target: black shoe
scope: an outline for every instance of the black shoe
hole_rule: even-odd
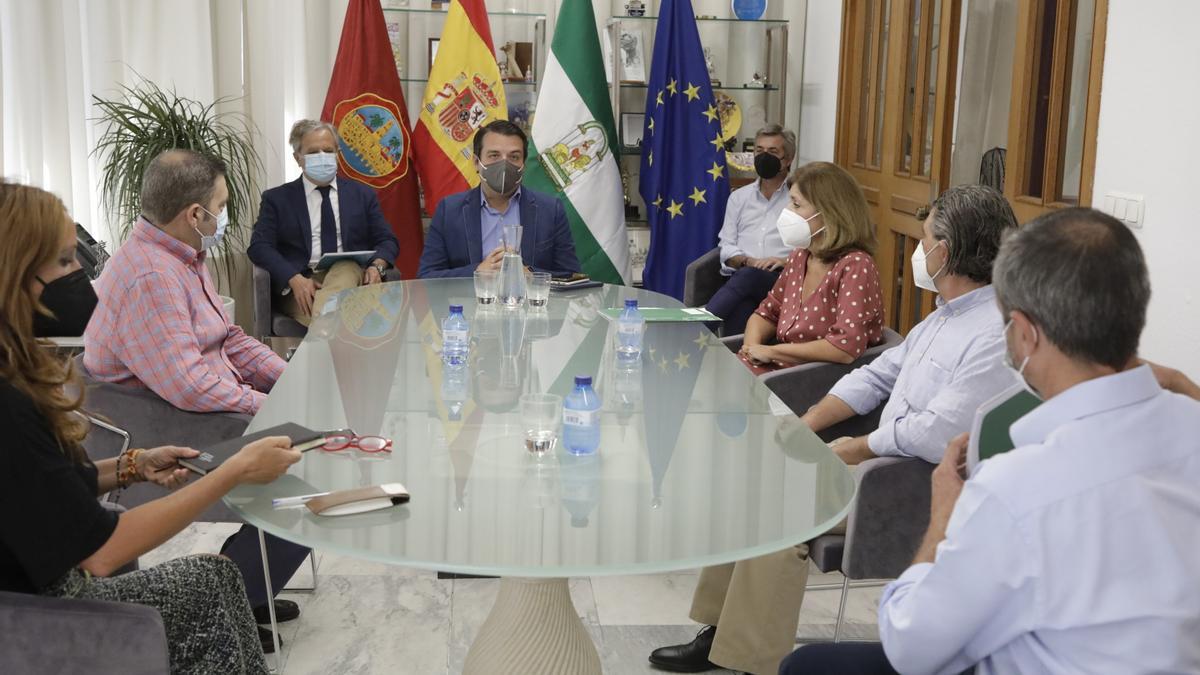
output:
[[[695,639],[688,643],[660,648],[653,651],[649,657],[650,664],[658,669],[676,672],[701,672],[720,668],[708,660],[716,630],[716,626],[706,626],[698,632]]]
[[[268,627],[258,626],[258,633],[263,651],[266,654],[271,654],[275,652],[275,647],[272,632]],[[281,648],[283,645],[283,640],[281,636],[278,641]]]
[[[300,611],[297,603],[288,600],[274,599],[274,606],[277,624],[293,620],[299,617]],[[264,605],[253,609],[253,614],[255,619],[258,624],[270,624],[270,612],[268,607]]]

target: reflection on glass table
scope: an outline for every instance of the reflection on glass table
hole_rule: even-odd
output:
[[[599,312],[635,297],[643,307],[674,307],[677,301],[648,291],[609,286],[551,295],[546,308],[515,310],[476,304],[473,279],[399,282],[359,288],[339,295],[336,309],[319,317],[247,432],[290,421],[315,429],[344,429],[394,440],[391,453],[310,453],[273,485],[240,487],[226,499],[250,523],[285,539],[347,555],[436,570],[504,577],[500,599],[468,658],[467,672],[492,672],[505,656],[525,649],[560,663],[576,659],[582,672],[599,672],[599,662],[567,595],[565,577],[670,571],[743,559],[786,548],[824,532],[843,518],[855,490],[848,470],[818,438],[803,428],[785,427],[768,411],[767,391],[703,324],[647,324],[640,362],[617,366],[614,325]],[[524,394],[568,395],[576,375],[591,375],[600,400],[600,448],[595,456],[573,457],[559,446],[540,460],[527,451],[519,402]],[[386,511],[336,518],[271,508],[272,498],[390,483],[404,483],[412,501]],[[471,338],[465,373],[442,365],[440,326],[451,304],[463,304]],[[514,637],[531,621],[575,636],[557,645],[542,644],[535,629],[529,645]]]

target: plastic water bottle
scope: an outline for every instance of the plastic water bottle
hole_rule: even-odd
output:
[[[449,305],[449,315],[442,323],[442,332],[443,342],[442,355],[444,363],[451,366],[462,366],[466,364],[469,340],[469,328],[468,323],[463,314],[463,307],[459,305]]]
[[[575,455],[594,454],[600,445],[600,417],[601,401],[598,395],[592,387],[592,378],[588,376],[575,376],[575,389],[564,399],[563,412],[563,441],[568,452]]]
[[[636,299],[626,299],[625,308],[618,317],[617,326],[617,359],[619,363],[626,365],[640,361],[645,327],[645,320],[638,308],[638,303]]]

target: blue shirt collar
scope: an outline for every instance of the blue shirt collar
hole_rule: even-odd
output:
[[[1151,398],[1163,392],[1148,365],[1082,382],[1048,400],[1010,426],[1010,436],[1017,447],[1043,443],[1054,430],[1069,422],[1131,405]]]
[[[948,302],[939,294],[935,301],[937,307],[950,314],[959,314],[970,310],[986,302],[995,305],[995,289],[991,284],[971,291]]]
[[[519,209],[520,198],[522,191],[522,186],[519,186],[510,198],[508,208],[504,213],[494,210],[487,201],[486,195],[482,186],[480,186],[479,190],[481,201],[481,206],[486,210],[493,215],[499,216],[507,214],[513,207],[515,203]]]

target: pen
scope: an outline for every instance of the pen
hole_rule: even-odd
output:
[[[272,500],[272,505],[276,508],[303,505],[308,501],[316,498],[330,494],[329,492],[322,492],[313,494],[282,498],[277,498]]]

